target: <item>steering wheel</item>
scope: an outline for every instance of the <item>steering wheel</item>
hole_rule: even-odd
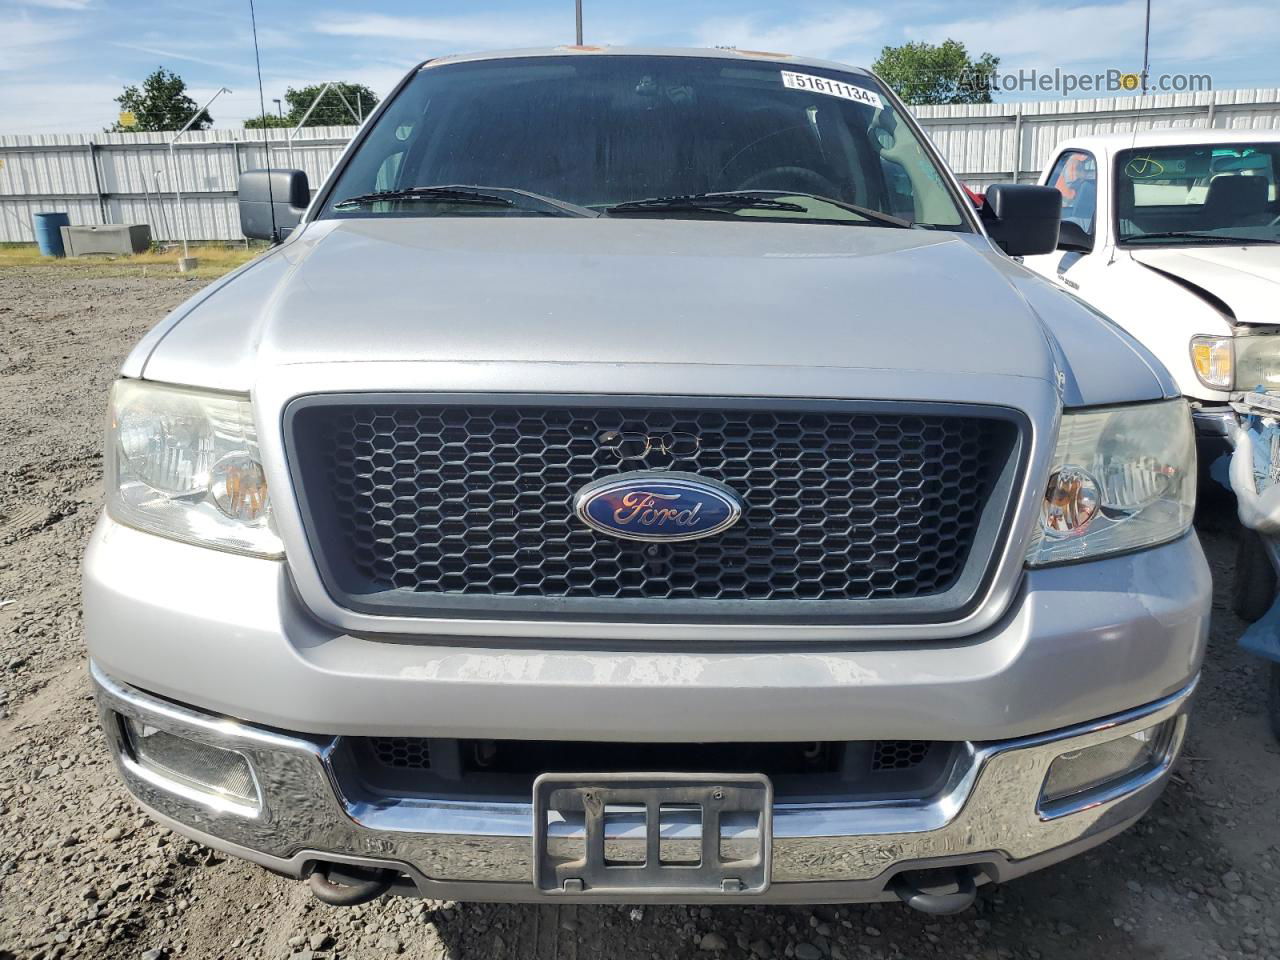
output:
[[[834,197],[840,192],[838,186],[826,177],[812,169],[798,166],[782,165],[759,171],[740,183],[735,189],[743,191],[760,190],[794,190],[819,196]],[[808,185],[802,190],[797,187],[798,181]]]

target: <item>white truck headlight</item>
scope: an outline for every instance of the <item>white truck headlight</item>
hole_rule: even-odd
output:
[[[1040,518],[1026,561],[1031,567],[1078,560],[1147,547],[1175,539],[1190,529],[1195,504],[1196,472],[1194,433],[1187,401],[1181,399],[1064,414]]]
[[[1233,337],[1235,355],[1234,388],[1241,391],[1252,391],[1259,387],[1269,391],[1280,390],[1280,335],[1270,334],[1259,334]]]
[[[1269,391],[1280,390],[1280,334],[1246,334],[1237,336],[1219,336],[1201,335],[1192,338],[1190,344],[1193,367],[1197,376],[1205,386],[1222,391],[1251,391],[1259,387]]]
[[[270,522],[270,503],[249,400],[244,396],[210,393],[135,380],[119,380],[112,387],[105,464],[108,514],[119,523],[186,542],[244,554],[277,558],[283,555],[283,547]]]

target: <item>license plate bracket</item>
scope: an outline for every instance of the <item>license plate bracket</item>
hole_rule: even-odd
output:
[[[769,887],[772,843],[772,784],[764,774],[570,774],[552,773],[539,776],[533,786],[533,883],[539,892],[551,895],[747,895],[764,893]],[[673,859],[665,853],[680,845],[680,851]]]

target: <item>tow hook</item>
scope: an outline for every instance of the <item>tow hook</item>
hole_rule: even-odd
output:
[[[973,868],[968,867],[904,872],[891,880],[890,888],[905,904],[926,914],[943,915],[959,913],[971,906],[976,898],[976,887]]]
[[[307,882],[312,893],[318,900],[332,906],[354,906],[372,901],[380,897],[390,889],[395,878],[391,871],[377,871],[376,876],[351,882],[336,882],[328,875],[333,865],[321,863],[308,875]]]

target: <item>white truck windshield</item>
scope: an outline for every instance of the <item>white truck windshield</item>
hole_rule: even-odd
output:
[[[1116,177],[1118,237],[1123,243],[1146,244],[1233,242],[1280,243],[1280,200],[1277,196],[1277,175],[1280,170],[1280,143],[1235,143],[1164,146],[1121,151],[1116,157]]]

